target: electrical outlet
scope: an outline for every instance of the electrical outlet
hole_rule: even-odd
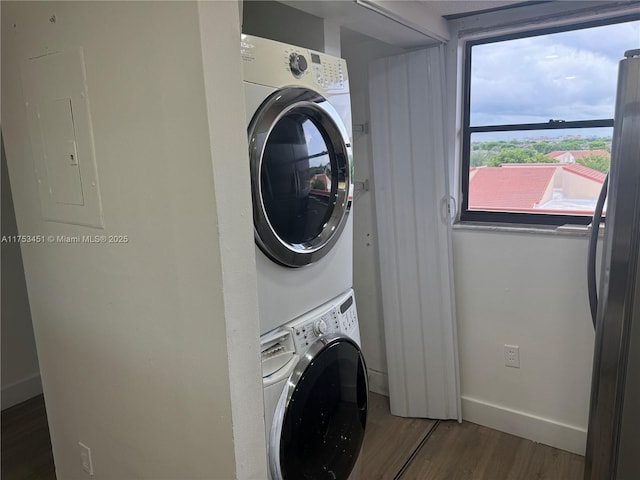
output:
[[[84,471],[91,476],[95,475],[94,474],[91,455],[91,449],[87,446],[80,442],[79,441],[80,450],[80,454],[82,465]]]
[[[504,345],[504,356],[505,366],[517,368],[520,368],[520,363],[519,346],[509,345]]]

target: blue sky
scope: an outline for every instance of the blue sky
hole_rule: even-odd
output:
[[[482,45],[473,47],[472,67],[471,124],[476,125],[545,122],[552,118],[566,120],[585,120],[605,118],[613,118],[614,110],[618,64],[626,50],[640,48],[640,21],[592,28],[580,31],[566,32]]]

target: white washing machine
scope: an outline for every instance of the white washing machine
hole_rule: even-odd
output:
[[[360,337],[354,293],[350,290],[326,304],[261,337],[261,347],[269,471],[271,480],[347,480],[356,462],[363,442],[368,410],[368,386],[366,366],[360,348]]]
[[[346,62],[324,53],[242,34],[241,50],[243,63],[251,174],[261,333],[265,333],[335,297],[352,286],[353,221],[350,212],[353,194],[352,133],[349,89]]]

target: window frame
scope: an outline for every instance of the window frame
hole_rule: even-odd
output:
[[[497,223],[556,226],[568,224],[579,225],[589,225],[593,217],[584,215],[537,213],[479,210],[469,210],[469,184],[471,156],[471,137],[472,133],[506,131],[545,130],[579,128],[614,127],[614,118],[573,121],[555,120],[539,123],[532,123],[474,126],[470,126],[471,104],[471,76],[472,50],[474,46],[511,40],[545,35],[640,20],[640,14],[627,14],[610,18],[573,23],[567,25],[529,29],[506,34],[502,34],[464,41],[463,50],[462,115],[461,181],[461,195],[460,222]]]

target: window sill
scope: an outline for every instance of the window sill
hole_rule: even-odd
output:
[[[466,222],[457,222],[452,225],[453,230],[507,233],[525,234],[546,235],[567,237],[588,238],[590,227],[585,225],[569,225],[555,226],[535,225],[476,222],[464,221]],[[602,237],[604,232],[604,225],[600,226],[599,237]]]

